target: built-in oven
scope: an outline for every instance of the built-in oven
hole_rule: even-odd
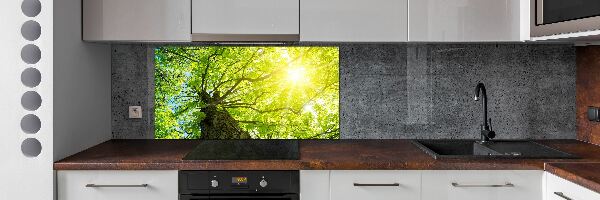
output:
[[[205,200],[209,199],[228,200],[299,200],[299,171],[203,171],[192,170],[194,171],[179,171],[179,200]]]
[[[579,32],[596,30],[600,30],[600,0],[532,0],[532,24],[531,35],[535,37],[546,36]]]

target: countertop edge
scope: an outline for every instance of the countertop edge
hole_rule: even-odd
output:
[[[576,163],[558,162],[554,162],[552,163],[546,163],[544,169],[546,171],[552,174],[569,181],[586,188],[595,192],[600,193],[600,182],[595,182],[597,181],[587,179],[585,176],[563,168],[556,165],[565,164],[571,164],[575,165],[586,164],[591,164],[590,163]],[[600,163],[596,162],[590,162],[593,164],[600,166]]]

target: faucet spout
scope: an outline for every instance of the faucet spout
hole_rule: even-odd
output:
[[[482,99],[483,115],[483,121],[482,125],[484,128],[488,128],[487,117],[487,95],[485,85],[482,83],[478,83],[475,90],[475,95],[474,100],[476,101],[480,101],[478,100]],[[481,93],[481,98],[480,96]]]
[[[478,83],[476,87],[475,92],[474,100],[478,102],[481,98],[482,100],[483,114],[483,122],[481,125],[481,142],[486,142],[495,137],[495,132],[490,128],[490,124],[488,124],[488,116],[487,100],[488,102],[485,86],[483,83]],[[490,122],[491,124],[491,120],[490,118]]]

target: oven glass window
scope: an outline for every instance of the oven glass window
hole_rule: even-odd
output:
[[[294,199],[281,197],[281,198],[262,197],[230,197],[216,198],[212,197],[209,199],[227,200],[296,200]]]
[[[600,0],[536,0],[539,1],[543,1],[542,5],[543,13],[543,24],[548,24],[562,22],[572,20],[580,19],[589,17],[600,16]]]
[[[182,195],[180,199],[183,200],[206,200],[210,199],[227,200],[298,200],[298,199],[297,195],[276,196],[209,196],[190,196]]]

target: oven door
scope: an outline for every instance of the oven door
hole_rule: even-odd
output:
[[[600,0],[532,0],[532,36],[536,37],[570,33],[596,30],[600,29]]]
[[[282,195],[208,195],[204,196],[186,195],[180,195],[180,199],[178,200],[206,200],[210,199],[225,200],[299,200],[299,198],[297,194],[284,194]]]

